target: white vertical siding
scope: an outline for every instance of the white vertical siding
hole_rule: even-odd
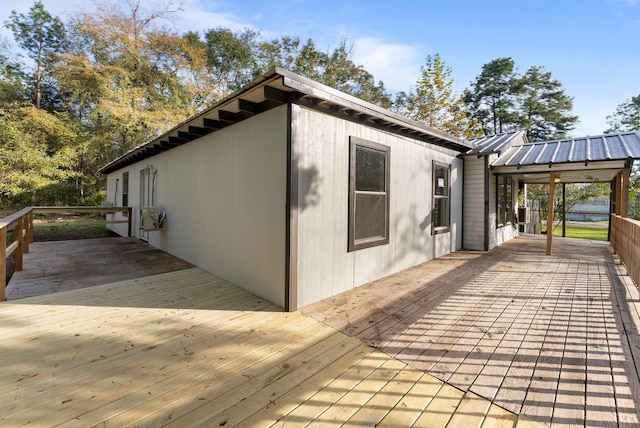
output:
[[[137,231],[140,193],[139,188],[140,170],[151,164],[157,170],[156,205],[167,213],[167,230],[149,232],[149,243],[192,263],[281,306],[285,305],[286,199],[287,165],[287,106],[282,106],[150,158],[109,175],[107,192],[113,192],[116,178],[121,178],[123,171],[130,170],[129,200],[134,209],[136,222],[133,227]],[[118,232],[124,234],[121,227],[114,227]]]
[[[463,211],[464,215],[463,222],[463,237],[464,241],[462,247],[469,250],[484,250],[485,212],[484,208],[485,200],[485,157],[469,156],[464,158],[464,194]]]
[[[297,231],[297,304],[301,306],[355,287],[455,250],[461,246],[460,236],[462,178],[460,160],[455,158],[456,152],[419,144],[413,141],[301,107],[293,106],[293,155],[299,171],[298,186],[299,197]],[[350,135],[391,147],[390,196],[390,244],[350,252],[347,251],[348,225],[349,140]],[[432,189],[432,160],[451,164],[451,232],[434,236],[431,232]]]

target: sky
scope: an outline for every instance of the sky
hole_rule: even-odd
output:
[[[574,99],[574,111],[580,121],[572,136],[599,135],[607,129],[606,118],[621,103],[640,93],[640,0],[384,0],[281,0],[277,1],[233,0],[182,0],[181,9],[168,24],[180,32],[205,30],[220,27],[236,30],[252,29],[268,40],[281,36],[298,36],[303,43],[311,38],[319,50],[332,51],[344,37],[353,45],[354,61],[365,68],[393,94],[413,88],[427,57],[437,54],[451,68],[456,90],[460,92],[470,85],[485,64],[496,58],[511,57],[522,74],[531,66],[541,66],[564,85],[565,93]],[[91,10],[93,2],[82,0],[41,0],[47,11],[64,19],[82,10]],[[0,0],[0,21],[6,21],[12,10],[26,14],[33,4],[32,0]],[[0,36],[11,40],[11,33],[2,28]],[[156,5],[160,0],[141,0],[143,4]]]

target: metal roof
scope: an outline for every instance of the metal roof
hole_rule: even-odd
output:
[[[467,155],[484,155],[496,153],[499,154],[508,149],[514,144],[519,145],[528,143],[525,130],[493,135],[489,135],[469,140],[472,143],[476,145],[476,147],[470,151],[465,154]]]
[[[616,134],[608,134],[597,136],[531,143],[509,149],[492,164],[493,167],[519,167],[539,165],[548,165],[578,163],[588,164],[594,162],[615,161],[640,159],[640,132],[628,132]]]
[[[402,116],[276,66],[273,70],[258,78],[248,85],[215,104],[208,109],[178,125],[169,131],[147,143],[137,147],[100,169],[100,173],[109,173],[194,140],[275,107],[289,103],[299,104],[331,115],[420,141],[447,148],[459,152],[465,152],[475,147],[471,143]]]

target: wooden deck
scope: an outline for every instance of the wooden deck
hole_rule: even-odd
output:
[[[118,238],[91,239],[67,241],[37,242],[30,244],[30,253],[24,255],[24,271],[15,272],[6,289],[6,299],[10,300],[82,288],[136,278],[194,267],[190,264],[170,255],[135,238]]]
[[[598,426],[638,425],[640,340],[638,336],[640,296],[603,244],[555,239],[553,256],[544,256],[544,239],[520,238],[489,253],[458,252],[307,307],[291,314],[198,268],[187,268],[154,275],[130,269],[131,278],[113,279],[113,269],[63,269],[60,274],[84,270],[92,279],[76,279],[77,286],[93,285],[104,271],[108,284],[0,303],[0,426],[165,426],[330,426],[457,427]],[[38,254],[38,266],[47,266],[46,257],[59,257],[44,246]],[[27,260],[24,275],[31,275]]]
[[[640,358],[640,326],[638,289],[624,276],[624,268],[615,263],[607,245],[582,240],[554,239],[554,256],[545,256],[545,239],[532,237],[521,237],[488,253],[458,252],[318,303],[305,307],[301,311],[404,362],[464,391],[469,391],[517,414],[522,414],[551,426],[639,426],[640,380],[638,369]]]
[[[470,392],[462,391],[299,312],[289,313],[199,269],[191,268],[122,282],[0,303],[0,346],[3,355],[0,370],[0,426],[8,426],[226,426],[319,426],[514,427],[532,427],[538,424],[507,411]]]

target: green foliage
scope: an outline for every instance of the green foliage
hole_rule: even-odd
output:
[[[512,58],[506,57],[493,60],[483,66],[481,72],[464,95],[464,101],[469,105],[471,117],[480,123],[486,134],[499,134],[517,129],[516,120],[515,83],[516,77],[515,64]]]
[[[50,72],[56,54],[64,49],[66,45],[65,32],[65,26],[58,17],[53,17],[44,7],[41,1],[37,1],[30,9],[28,15],[18,14],[15,10],[10,14],[10,19],[5,22],[5,26],[11,30],[17,43],[24,49],[35,64],[32,80],[33,82],[34,104],[37,108],[41,108],[43,103],[43,87]],[[54,96],[51,92],[51,82],[49,82],[49,91],[48,108],[52,109],[54,105]]]
[[[618,105],[615,111],[612,115],[607,116],[607,124],[611,127],[605,132],[608,133],[615,132],[640,131],[640,94]]]
[[[456,136],[469,138],[477,136],[478,132],[476,122],[468,119],[466,113],[466,106],[462,97],[453,91],[453,80],[451,76],[452,72],[451,68],[446,65],[438,53],[433,56],[428,56],[425,65],[421,67],[421,74],[415,88],[406,93],[402,92],[398,94],[393,108],[399,113],[437,129],[448,132]]]
[[[522,76],[517,73],[514,61],[510,58],[499,58],[484,65],[481,73],[466,92],[464,99],[469,105],[470,116],[481,124],[486,134],[497,134],[525,128],[529,141],[539,141],[566,137],[567,132],[575,128],[579,117],[570,114],[573,107],[573,99],[565,94],[562,84],[541,66],[532,66]]]
[[[565,94],[562,85],[558,80],[552,79],[550,72],[545,71],[543,67],[535,66],[529,68],[523,76],[516,80],[515,85],[518,96],[519,113],[517,121],[522,128],[527,130],[527,134],[530,141],[541,141],[567,137],[567,132],[575,128],[579,117],[569,114],[573,107],[573,99]]]
[[[33,107],[27,107],[12,111],[0,109],[0,199],[28,194],[35,203],[36,192],[41,188],[63,182],[73,176],[74,172],[70,167],[73,154],[65,142],[73,137],[65,123],[55,116]]]
[[[591,202],[597,199],[608,199],[610,194],[610,184],[601,182],[593,182],[589,183],[566,183],[566,193],[565,208],[566,212],[571,212],[576,205]],[[547,219],[549,195],[549,188],[548,184],[529,184],[527,187],[527,199],[540,201],[540,209],[543,220]],[[554,220],[560,220],[562,215],[562,185],[557,183],[554,195]]]

